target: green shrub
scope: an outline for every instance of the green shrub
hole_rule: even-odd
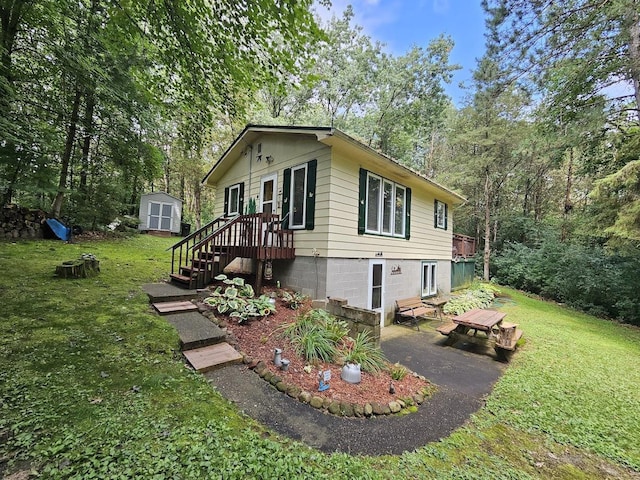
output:
[[[494,259],[494,279],[498,282],[554,300],[594,315],[614,318],[623,322],[640,325],[640,298],[637,294],[640,284],[640,259],[636,256],[624,256],[609,252],[600,246],[563,243],[556,239],[547,239],[532,247],[517,243],[508,244]]]
[[[443,312],[447,314],[459,315],[475,308],[486,308],[490,306],[499,290],[493,285],[487,283],[475,282],[471,286],[460,293],[447,302],[443,308]]]

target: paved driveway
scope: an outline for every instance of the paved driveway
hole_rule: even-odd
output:
[[[395,454],[414,450],[428,443],[445,437],[466,422],[470,415],[483,405],[484,399],[506,366],[496,361],[492,351],[466,350],[464,345],[455,348],[443,346],[444,337],[434,331],[434,325],[425,325],[419,332],[409,327],[396,325],[383,328],[382,349],[390,361],[398,362],[423,375],[439,386],[438,391],[414,413],[409,415],[381,417],[369,419],[344,419],[327,414],[300,403],[277,391],[257,375],[242,366],[231,366],[205,374],[210,381],[223,396],[237,405],[239,409],[282,436],[298,440],[326,452],[340,451],[345,453],[370,455]]]

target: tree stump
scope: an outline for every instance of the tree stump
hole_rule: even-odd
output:
[[[81,258],[74,260],[64,262],[56,267],[55,275],[62,278],[87,278],[88,276],[92,276],[100,272],[99,262],[92,254],[83,254]]]

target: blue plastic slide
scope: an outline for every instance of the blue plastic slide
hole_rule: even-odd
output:
[[[67,241],[71,238],[71,234],[72,230],[71,228],[66,226],[57,220],[55,219],[47,219],[46,222],[52,231],[60,240]]]

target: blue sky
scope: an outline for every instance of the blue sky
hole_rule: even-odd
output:
[[[480,0],[331,0],[332,6],[330,10],[317,6],[316,10],[324,20],[329,19],[333,13],[339,17],[347,5],[352,5],[355,17],[354,22],[363,27],[365,33],[373,39],[386,44],[389,52],[398,55],[405,54],[413,45],[426,46],[428,42],[441,34],[446,34],[452,37],[455,45],[450,58],[451,63],[456,63],[464,67],[455,74],[452,84],[447,87],[447,92],[458,105],[463,99],[465,92],[458,87],[460,82],[469,83],[477,60],[484,54],[484,14],[480,5]]]

